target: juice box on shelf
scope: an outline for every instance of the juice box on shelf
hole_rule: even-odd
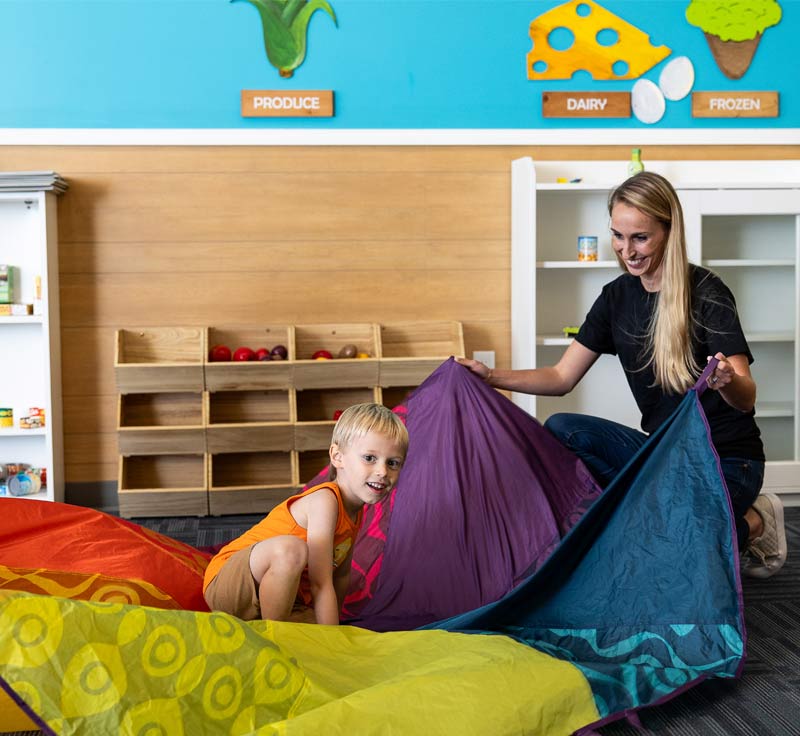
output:
[[[0,264],[0,303],[8,304],[15,302],[16,290],[16,285],[17,267],[12,265]]]

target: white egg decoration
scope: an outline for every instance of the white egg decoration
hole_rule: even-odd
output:
[[[666,106],[664,95],[655,83],[646,79],[640,79],[634,84],[631,94],[631,101],[633,113],[637,119],[646,124],[652,124],[658,122],[664,114]]]
[[[687,96],[693,87],[695,79],[695,71],[691,60],[685,56],[680,56],[670,61],[663,69],[659,78],[659,87],[665,98],[672,101],[678,101]]]

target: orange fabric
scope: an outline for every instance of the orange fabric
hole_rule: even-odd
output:
[[[29,590],[31,584],[55,590],[59,587],[85,592],[97,575],[109,580],[134,581],[129,595],[149,595],[149,604],[165,608],[177,607],[188,610],[208,611],[202,592],[203,574],[210,555],[131,522],[88,508],[66,504],[28,499],[0,497],[0,563],[6,570],[3,588]],[[108,587],[104,593],[95,592],[95,596],[111,594]]]
[[[351,520],[344,507],[340,489],[335,482],[327,482],[309,488],[301,493],[292,496],[270,511],[267,517],[224,547],[219,552],[210,562],[205,572],[203,587],[204,591],[228,559],[236,552],[266,539],[283,535],[293,535],[307,542],[307,530],[297,524],[290,510],[291,505],[300,498],[324,488],[330,489],[336,495],[338,506],[337,524],[334,533],[333,568],[337,567],[346,557],[355,541],[362,520],[363,508],[359,513],[355,523]],[[307,567],[300,579],[298,596],[307,606],[312,604]]]

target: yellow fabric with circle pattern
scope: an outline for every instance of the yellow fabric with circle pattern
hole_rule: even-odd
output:
[[[377,633],[355,628],[259,621],[246,623],[226,614],[163,610],[144,606],[74,600],[0,591],[0,683],[14,692],[55,734],[118,734],[168,733],[172,736],[315,734],[454,734],[568,734],[600,718],[588,684],[577,668],[502,636],[460,634],[437,630]]]

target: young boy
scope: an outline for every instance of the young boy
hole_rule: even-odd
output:
[[[290,620],[295,603],[313,607],[315,623],[337,625],[348,585],[353,548],[365,504],[375,504],[387,496],[395,485],[407,451],[408,435],[404,425],[397,415],[381,405],[366,403],[352,406],[344,411],[334,427],[330,449],[329,480],[291,497],[272,510],[267,517],[222,549],[210,562],[204,576],[204,595],[210,609],[225,611],[243,619]]]

